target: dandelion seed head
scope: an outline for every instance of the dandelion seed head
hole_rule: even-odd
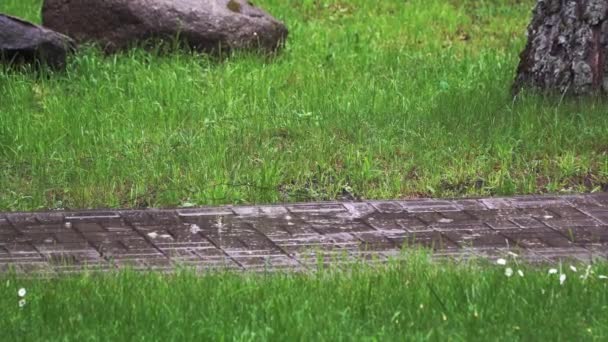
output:
[[[24,288],[20,288],[18,291],[18,296],[24,298],[27,293],[26,289]]]

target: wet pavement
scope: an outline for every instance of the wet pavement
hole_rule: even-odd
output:
[[[478,257],[492,259],[516,254],[518,258],[531,262],[555,262],[566,258],[586,262],[608,259],[608,192],[587,195],[549,196],[452,200],[424,199],[420,200],[314,203],[275,205],[210,207],[189,209],[171,209],[68,211],[25,213],[0,213],[0,273],[12,270],[19,272],[52,274],[78,272],[85,268],[109,270],[127,266],[137,269],[171,270],[178,266],[193,267],[200,270],[228,268],[242,270],[313,270],[321,263],[343,264],[356,260],[380,262],[400,255],[400,249],[415,246],[431,248],[435,258],[465,258]]]

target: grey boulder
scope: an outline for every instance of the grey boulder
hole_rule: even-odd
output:
[[[46,64],[53,68],[61,68],[65,67],[67,54],[75,49],[75,44],[73,40],[66,36],[24,20],[22,19],[0,13],[0,61],[6,64],[29,63],[35,63]]]
[[[208,52],[242,49],[274,51],[281,46],[288,34],[287,27],[264,11],[254,6],[250,1],[240,0],[44,0],[42,11],[43,25],[74,38],[78,42],[93,42],[99,44],[107,52],[112,52],[154,40],[172,40],[176,38],[194,50]]]

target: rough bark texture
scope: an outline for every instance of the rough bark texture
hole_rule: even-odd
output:
[[[608,68],[606,63],[608,50],[608,0],[539,0],[533,12],[533,18],[528,28],[528,42],[520,57],[520,62],[513,88],[514,95],[518,93],[524,86],[543,91],[580,95],[594,93],[608,93]]]
[[[195,50],[209,52],[218,50],[227,51],[233,49],[249,49],[273,51],[284,41],[287,35],[286,27],[267,13],[244,0],[44,0],[42,12],[43,25],[73,37],[78,42],[94,42],[99,44],[109,53],[151,40],[172,40],[179,37],[182,42]]]
[[[12,64],[21,63],[36,63],[47,64],[52,67],[59,69],[65,66],[67,54],[75,49],[75,44],[73,40],[68,37],[18,18],[2,14],[0,14],[0,62]]]

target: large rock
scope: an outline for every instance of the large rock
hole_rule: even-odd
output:
[[[73,40],[66,36],[18,18],[10,16],[4,14],[0,14],[0,60],[4,63],[36,63],[47,64],[54,68],[64,68],[66,61],[66,57],[69,52],[75,49],[75,44]]]
[[[73,37],[78,42],[96,42],[109,53],[151,40],[172,40],[179,36],[181,41],[195,50],[208,52],[215,51],[226,51],[234,49],[258,49],[266,51],[274,51],[281,46],[288,32],[284,25],[262,10],[255,7],[249,1],[241,0],[45,0],[42,8],[43,25]]]

